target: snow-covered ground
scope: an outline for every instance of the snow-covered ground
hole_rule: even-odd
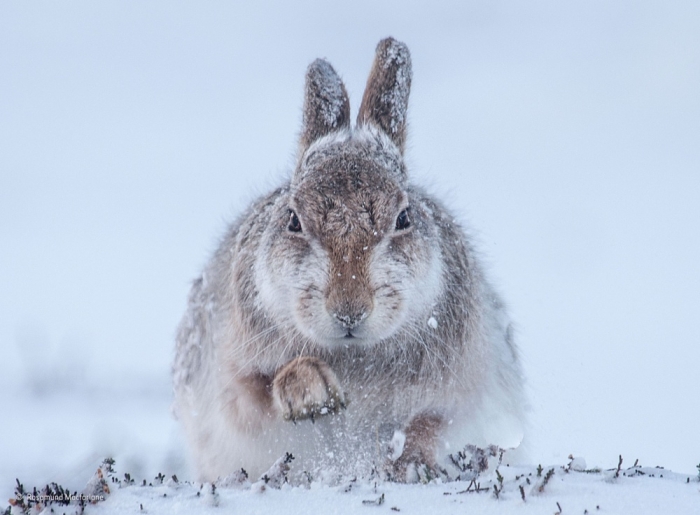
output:
[[[587,467],[584,459],[571,457],[564,465],[528,467],[492,464],[492,468],[459,480],[433,480],[428,483],[408,485],[378,481],[359,481],[355,479],[331,485],[315,481],[293,486],[284,481],[284,469],[276,466],[262,479],[249,481],[241,474],[233,481],[218,485],[193,483],[162,474],[142,481],[131,474],[121,474],[111,465],[100,467],[84,489],[67,492],[52,485],[36,493],[24,484],[17,484],[11,513],[54,511],[68,514],[81,512],[96,514],[147,513],[151,514],[210,513],[233,512],[251,514],[285,513],[291,515],[306,513],[354,513],[371,510],[412,514],[436,513],[495,512],[502,514],[542,513],[613,514],[696,514],[699,506],[700,480],[657,467],[644,467],[636,463],[628,467],[621,464],[608,470]]]
[[[323,2],[37,2],[6,1],[0,4],[0,244],[0,501],[13,495],[15,477],[32,486],[55,481],[74,491],[83,487],[105,455],[115,456],[117,471],[148,479],[160,472],[190,478],[180,434],[170,415],[169,369],[175,327],[184,308],[188,288],[228,221],[258,194],[277,184],[288,168],[299,128],[304,70],[315,57],[327,57],[343,77],[356,112],[377,41],[388,34],[406,42],[412,51],[414,75],[409,112],[409,160],[412,176],[443,197],[477,234],[479,247],[516,320],[532,406],[532,425],[528,438],[533,463],[566,465],[569,453],[586,457],[590,467],[615,468],[618,457],[676,471],[680,476],[626,478],[610,484],[605,475],[567,474],[547,493],[522,503],[518,492],[506,492],[498,502],[489,494],[442,495],[462,485],[382,486],[386,501],[379,509],[416,510],[424,496],[447,507],[470,503],[523,512],[563,509],[624,511],[623,506],[640,506],[638,513],[684,512],[690,502],[700,503],[697,484],[683,482],[700,462],[700,404],[698,398],[700,283],[700,3],[695,1],[379,2],[360,0],[342,8]],[[221,491],[221,503],[261,510],[298,499],[353,512],[374,495],[369,486],[348,496],[332,487],[275,491]],[[116,512],[139,499],[139,489],[128,487],[93,509]],[[183,510],[196,501],[195,486],[172,490]],[[166,510],[147,489],[145,507],[152,513]]]

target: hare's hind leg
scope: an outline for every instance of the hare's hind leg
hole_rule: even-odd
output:
[[[445,419],[439,414],[432,412],[428,412],[417,415],[413,418],[402,433],[396,433],[392,446],[386,468],[386,472],[391,479],[401,482],[415,482],[421,480],[428,480],[445,474],[438,464],[436,458],[438,438],[446,425]]]

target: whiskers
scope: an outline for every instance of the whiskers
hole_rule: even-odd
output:
[[[458,374],[450,362],[460,358],[457,348],[461,347],[461,344],[455,348],[455,343],[447,341],[436,333],[429,336],[428,339],[433,341],[426,341],[423,330],[416,321],[408,322],[403,329],[403,333],[410,337],[409,341],[417,344],[423,349],[430,364],[431,369],[437,372],[442,367],[449,372],[456,383],[461,387],[467,391],[467,388],[463,381],[462,375]],[[437,350],[436,347],[443,349],[448,349],[451,351],[445,355]],[[410,345],[409,349],[405,349],[404,352],[409,351]]]
[[[261,331],[247,340],[239,343],[235,343],[233,348],[226,352],[225,356],[227,362],[233,362],[237,371],[230,376],[224,386],[225,389],[238,377],[255,361],[264,353],[278,345],[283,338],[284,331],[279,331],[280,327],[277,325],[273,325]],[[259,347],[252,356],[242,363],[237,362],[246,352],[252,344],[275,333],[278,331],[277,337],[266,342]]]
[[[404,288],[400,288],[393,284],[386,283],[374,288],[372,294],[379,296],[392,296],[396,294],[403,293],[409,291],[408,289]],[[384,290],[388,290],[388,294],[386,291]]]
[[[303,356],[310,342],[308,338],[303,338],[295,332],[276,324],[261,331],[247,340],[238,344],[226,354],[227,362],[233,365],[235,372],[231,372],[223,388],[229,387],[239,376],[255,371],[259,362],[265,363],[265,369],[276,370],[285,363],[288,358],[288,351],[301,343],[301,350],[294,353],[294,357]],[[251,347],[256,347],[254,353],[250,355]],[[277,358],[263,355],[269,352]],[[269,339],[269,341],[259,341]],[[274,364],[270,367],[273,360]]]
[[[301,291],[308,293],[315,292],[322,293],[322,290],[318,287],[314,285],[309,285],[305,286],[293,286],[293,289]]]

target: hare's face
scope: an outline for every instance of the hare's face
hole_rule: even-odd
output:
[[[323,60],[315,60],[307,70],[299,162],[289,189],[283,192],[266,212],[272,218],[264,234],[256,268],[256,284],[262,304],[278,324],[293,324],[299,332],[317,344],[329,346],[353,343],[375,344],[400,330],[412,331],[411,323],[425,322],[440,289],[442,272],[439,239],[431,211],[407,185],[403,156],[406,134],[406,112],[411,80],[410,54],[404,44],[388,38],[380,42],[359,111],[355,129],[350,128],[350,107],[345,87],[331,65]]]
[[[292,322],[300,332],[320,345],[331,346],[354,343],[371,345],[387,338],[428,308],[439,290],[441,271],[434,227],[425,208],[397,179],[402,175],[395,167],[403,167],[399,157],[388,154],[379,155],[380,150],[352,139],[310,150],[300,164],[301,168],[286,197],[287,204],[278,208],[266,258],[265,287],[261,289],[268,308]]]

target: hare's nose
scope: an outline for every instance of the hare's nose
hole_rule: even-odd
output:
[[[361,324],[368,315],[367,311],[363,311],[350,314],[346,313],[333,313],[333,318],[341,325],[346,329],[351,330],[355,328]]]
[[[332,310],[331,313],[335,321],[349,331],[355,328],[363,322],[369,315],[372,308],[359,303],[352,306],[350,303],[343,303],[345,304],[337,307],[339,309]]]

